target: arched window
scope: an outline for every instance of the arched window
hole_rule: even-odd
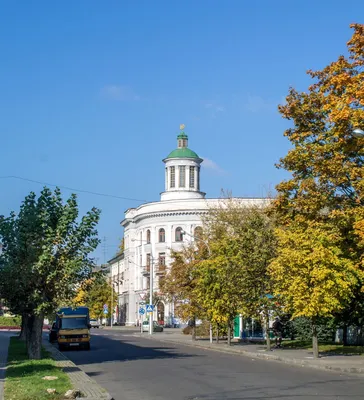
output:
[[[165,231],[162,227],[160,230],[159,228],[159,241],[160,243],[165,242]]]
[[[203,232],[202,227],[198,226],[194,229],[194,237],[200,239],[202,238]]]
[[[151,240],[151,233],[149,229],[148,229],[146,233],[146,242],[149,244]]]
[[[183,241],[183,235],[182,233],[183,231],[181,227],[177,227],[179,228],[176,228],[175,233],[175,240],[176,242],[180,242]]]

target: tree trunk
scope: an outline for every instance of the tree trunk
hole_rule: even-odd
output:
[[[228,327],[228,333],[227,342],[228,346],[231,346],[231,322],[229,322]]]
[[[266,346],[268,351],[272,350],[271,349],[270,331],[269,326],[269,313],[267,310],[265,313],[265,322],[266,340]]]
[[[31,315],[28,320],[27,329],[28,332],[27,337],[27,350],[29,359],[37,359],[35,360],[41,359],[41,354],[42,334],[43,322],[44,318],[43,313],[39,315]]]
[[[344,324],[343,329],[343,345],[346,346],[348,345],[348,325],[346,324]]]
[[[316,320],[312,320],[312,338],[313,356],[315,358],[319,358],[318,338],[317,327],[315,321]]]
[[[28,320],[28,315],[25,313],[22,314],[21,323],[21,331],[19,337],[20,340],[25,341],[26,341],[27,326]]]
[[[193,317],[192,322],[192,341],[196,341],[196,319],[197,318]]]
[[[217,325],[216,330],[216,342],[218,345],[219,341],[219,328]]]

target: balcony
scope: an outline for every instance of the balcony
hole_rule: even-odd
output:
[[[156,275],[165,275],[166,273],[166,265],[164,264],[158,264],[156,267],[156,272],[155,270]]]
[[[145,276],[149,276],[150,274],[150,265],[146,265],[148,266],[143,266],[142,269],[142,275]]]

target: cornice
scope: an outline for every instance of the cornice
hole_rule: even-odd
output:
[[[147,213],[128,220],[128,223],[136,223],[147,219],[156,218],[172,217],[181,216],[194,215],[198,215],[200,216],[208,213],[208,210],[202,211],[204,210],[189,210],[183,211],[169,211],[165,212],[161,211],[162,212]]]

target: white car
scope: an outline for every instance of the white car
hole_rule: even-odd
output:
[[[92,328],[99,328],[100,326],[100,325],[97,319],[90,319],[90,324]]]
[[[153,321],[153,332],[163,332],[163,327],[160,325],[155,321]],[[144,321],[142,325],[142,331],[145,332],[149,332],[149,321]]]

